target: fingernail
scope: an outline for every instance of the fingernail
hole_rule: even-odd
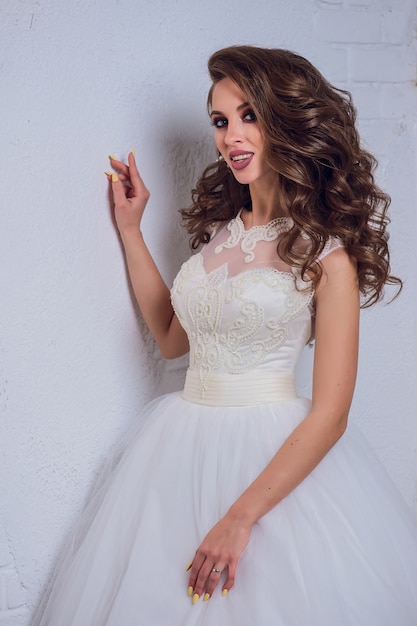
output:
[[[203,600],[205,601],[209,600],[211,596],[210,595],[209,593],[205,593]]]
[[[188,588],[188,595],[190,598],[193,594],[193,588],[194,587],[190,586]]]
[[[111,179],[113,183],[118,182],[119,180],[119,178],[117,174],[116,173],[112,173],[111,175]]]
[[[112,172],[106,171],[104,172],[106,176],[110,176],[110,177],[112,176]]]
[[[227,589],[223,589],[222,594],[222,596],[226,596],[228,592],[228,591]]]
[[[118,160],[117,157],[111,154],[109,155],[109,159],[114,160],[118,161],[116,160]]]
[[[133,146],[131,149],[131,153],[132,153],[134,157],[135,155],[135,149]]]
[[[193,561],[192,559],[188,565],[187,564],[186,571],[189,571],[190,570],[192,566]]]
[[[200,597],[200,595],[196,593],[195,595],[194,593],[192,600],[192,604],[196,604],[198,601]]]

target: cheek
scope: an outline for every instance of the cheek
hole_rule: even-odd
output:
[[[215,132],[214,137],[214,141],[217,148],[221,153],[221,150],[224,145],[223,136],[219,133]]]
[[[259,148],[259,149],[263,150],[265,142],[264,137],[262,133],[259,129],[260,128],[253,127],[253,136],[252,140]]]

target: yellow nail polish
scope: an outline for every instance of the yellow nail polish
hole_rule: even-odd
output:
[[[193,594],[193,588],[194,587],[190,586],[188,588],[188,595],[190,598]]]
[[[198,601],[200,597],[199,594],[194,594],[192,600],[192,604],[196,604]]]
[[[114,173],[111,175],[111,179],[113,183],[118,182],[119,180],[118,174]]]
[[[222,594],[222,596],[226,596],[228,592],[228,591],[227,589],[223,589]]]
[[[189,571],[190,570],[192,566],[193,561],[192,559],[188,565],[187,564],[186,571]]]
[[[203,600],[205,601],[209,600],[211,596],[210,595],[209,593],[205,593]]]
[[[104,172],[106,176],[110,176],[110,177],[112,176],[112,172],[106,171]]]
[[[133,146],[131,149],[131,153],[132,153],[134,157],[135,155],[135,149]]]
[[[114,160],[116,160],[117,162],[118,158],[117,157],[111,154],[109,155],[109,159]]]

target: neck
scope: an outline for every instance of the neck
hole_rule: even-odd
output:
[[[252,204],[252,226],[265,224],[278,217],[286,217],[288,214],[283,201],[283,193],[277,176],[275,175],[273,181],[269,181],[259,180],[249,185]]]

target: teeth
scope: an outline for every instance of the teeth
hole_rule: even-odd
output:
[[[231,160],[234,161],[241,161],[249,158],[252,156],[251,153],[244,153],[246,154],[242,154],[235,156],[231,157]]]

